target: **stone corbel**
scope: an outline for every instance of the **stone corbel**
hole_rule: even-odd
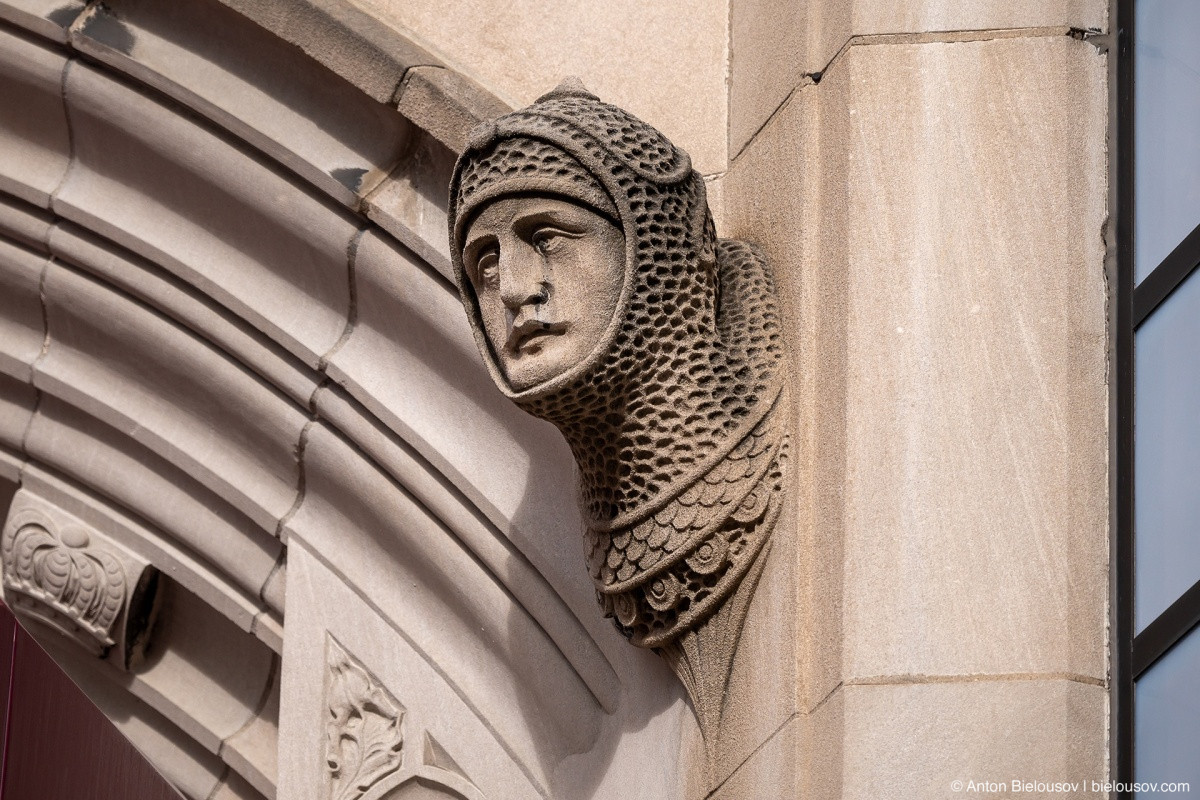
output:
[[[141,657],[156,614],[158,572],[149,563],[74,516],[24,490],[16,494],[0,539],[4,600],[23,623],[58,633],[93,654],[127,671]]]
[[[450,246],[457,284],[480,352],[498,388],[522,409],[559,427],[578,465],[590,571],[602,610],[634,645],[654,649],[666,659],[689,692],[710,757],[719,749],[732,663],[784,502],[790,435],[782,329],[772,271],[757,249],[744,242],[717,238],[702,179],[686,154],[648,124],[590,94],[577,80],[570,80],[526,108],[482,124],[473,131],[450,184]]]

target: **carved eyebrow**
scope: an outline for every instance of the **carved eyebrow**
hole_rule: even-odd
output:
[[[557,208],[537,208],[518,214],[512,221],[512,228],[524,231],[539,225],[548,224],[570,233],[584,233],[588,228],[582,223],[570,219],[570,212],[565,212]]]

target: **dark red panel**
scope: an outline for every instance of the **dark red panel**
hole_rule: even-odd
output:
[[[13,664],[13,686],[4,779],[0,800],[179,800],[179,796],[25,632],[18,628]]]
[[[6,754],[6,737],[8,726],[9,694],[11,687],[13,651],[17,627],[15,619],[7,607],[0,603],[0,754]],[[3,755],[0,755],[0,774],[3,770]],[[0,791],[0,800],[2,800],[2,791]]]

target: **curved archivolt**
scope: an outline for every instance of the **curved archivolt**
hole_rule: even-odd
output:
[[[0,0],[0,479],[19,488],[11,508],[44,517],[54,547],[74,558],[123,564],[134,602],[100,657],[25,615],[36,635],[88,693],[189,797],[299,797],[331,782],[322,756],[329,736],[329,640],[396,697],[397,774],[452,796],[553,797],[558,766],[568,757],[597,775],[620,753],[625,730],[677,732],[680,703],[659,664],[629,651],[597,617],[587,586],[568,455],[552,430],[523,416],[499,398],[480,364],[448,276],[444,191],[456,151],[472,119],[498,111],[498,102],[397,35],[339,3],[296,3],[295,14],[271,17],[270,4],[209,0],[92,3]],[[40,615],[70,614],[50,598]],[[628,700],[642,694],[659,698],[647,708]],[[73,541],[98,551],[78,556]]]

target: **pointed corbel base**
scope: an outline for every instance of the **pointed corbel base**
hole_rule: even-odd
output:
[[[725,728],[722,721],[731,710],[727,705],[729,684],[733,661],[752,600],[772,545],[768,540],[736,591],[713,615],[697,628],[683,634],[659,651],[686,689],[698,721],[705,752],[705,781],[710,789],[715,788],[718,757],[724,751]]]

